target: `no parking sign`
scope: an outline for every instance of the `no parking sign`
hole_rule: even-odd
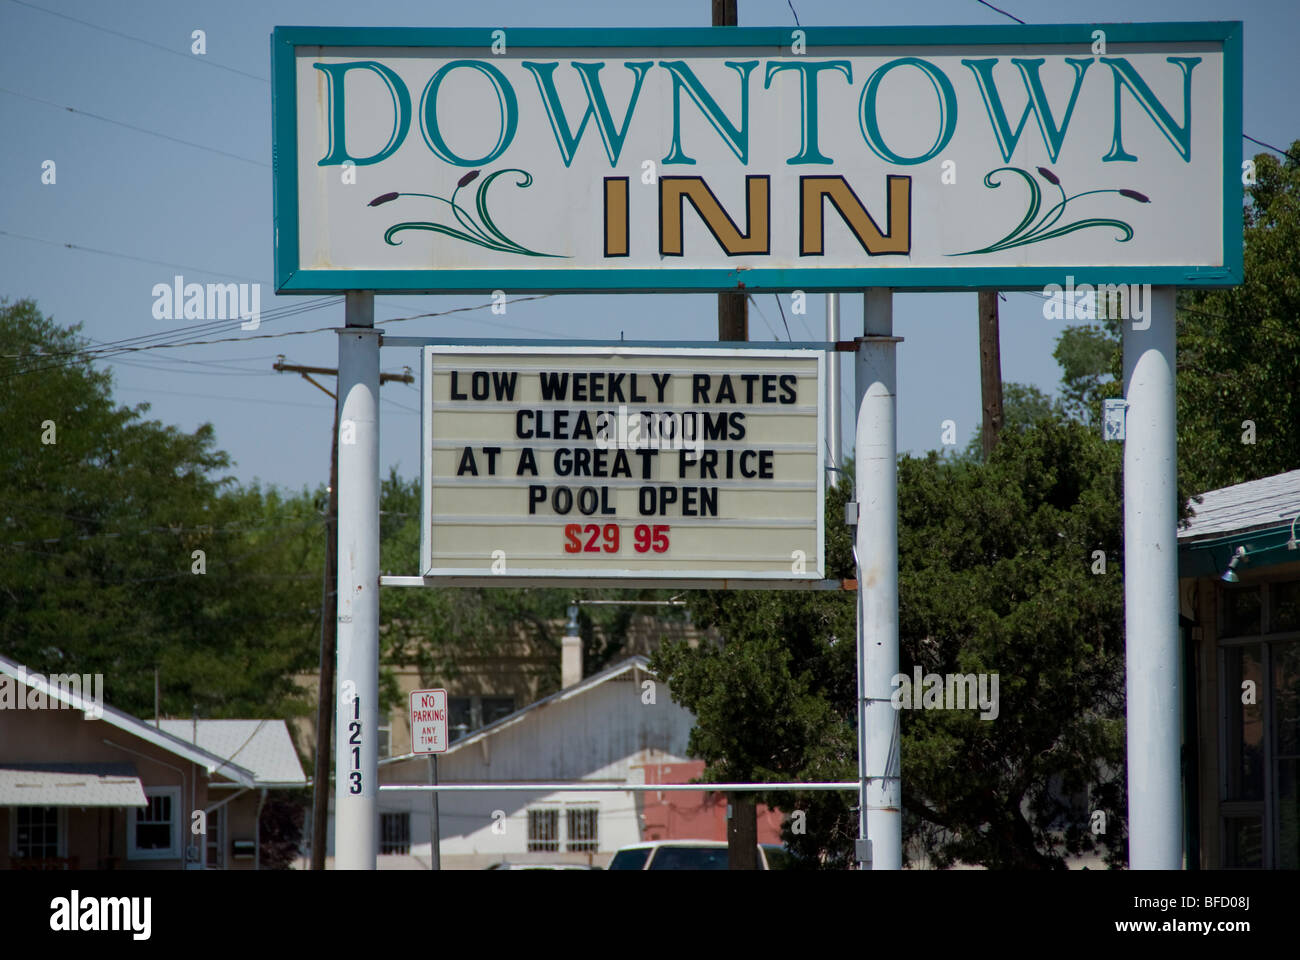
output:
[[[428,754],[446,752],[448,744],[447,694],[445,689],[413,690],[410,695],[410,713],[412,744],[412,752],[418,754]]]

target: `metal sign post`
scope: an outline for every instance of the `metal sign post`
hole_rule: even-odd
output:
[[[336,793],[335,869],[375,869],[377,854],[378,717],[379,525],[379,333],[373,327],[374,295],[362,291],[346,294],[346,328],[339,331],[339,455],[338,584],[337,723],[335,745]]]
[[[858,568],[859,754],[859,840],[871,843],[857,845],[863,868],[898,870],[902,864],[902,827],[900,781],[900,718],[891,701],[892,679],[898,672],[898,579],[896,389],[896,345],[900,339],[893,336],[891,290],[869,290],[864,297],[864,333],[856,353],[856,498],[859,506],[854,549]]]
[[[1129,862],[1133,869],[1182,869],[1182,844],[1180,655],[1177,546],[1177,473],[1175,409],[1175,287],[1155,287],[1145,323],[1125,322],[1123,340],[1126,409],[1123,475]]]
[[[449,742],[448,731],[448,702],[446,689],[413,690],[409,698],[410,710],[409,714],[413,754],[429,753],[430,784],[434,786],[438,785],[437,755],[447,750]],[[439,794],[435,789],[432,793],[430,815],[431,869],[440,870],[440,835]]]

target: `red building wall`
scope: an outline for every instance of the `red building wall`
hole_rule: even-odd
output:
[[[644,792],[643,800],[642,841],[683,839],[726,840],[727,794],[703,790],[691,791]],[[704,761],[688,761],[666,764],[649,764],[644,766],[646,784],[688,783],[703,775]],[[758,843],[781,843],[781,828],[784,815],[761,804],[757,807]]]

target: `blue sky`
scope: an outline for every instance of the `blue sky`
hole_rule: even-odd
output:
[[[118,341],[187,324],[153,318],[153,286],[180,273],[189,281],[262,281],[262,311],[305,306],[303,297],[272,297],[269,34],[275,25],[524,26],[699,26],[709,24],[709,0],[657,0],[653,3],[491,0],[462,5],[410,0],[194,0],[183,5],[163,0],[0,0],[0,198],[0,296],[32,298],[60,323],[80,322],[94,341]],[[278,353],[294,363],[335,366],[337,337],[328,331],[266,340],[234,330],[235,342],[129,354],[112,362],[118,402],[152,404],[150,415],[188,430],[211,421],[240,481],[261,480],[295,489],[320,483],[327,476],[331,401],[302,379],[270,370]],[[1007,0],[996,4],[1027,21],[1044,23],[1241,19],[1245,25],[1244,132],[1283,148],[1300,136],[1300,4],[1292,0]],[[906,339],[899,352],[899,449],[919,452],[940,446],[941,421],[953,419],[963,446],[980,419],[976,297],[972,294],[899,294],[895,299],[895,332]],[[400,333],[418,335],[668,339],[709,339],[716,329],[716,299],[710,295],[605,296],[558,296],[511,305],[504,317],[482,310],[402,323]],[[1011,21],[973,0],[920,0],[912,4],[795,0],[802,25],[999,24]],[[1010,293],[1001,308],[1003,377],[1055,391],[1060,375],[1051,354],[1064,321],[1045,320],[1037,296]],[[414,386],[384,386],[381,460],[409,477],[418,473],[418,393]],[[377,297],[377,320],[481,304],[486,297]],[[340,304],[263,322],[259,334],[341,326]],[[787,0],[739,0],[742,25],[794,25]],[[751,339],[786,334],[771,294],[751,309]],[[822,296],[810,296],[807,316],[787,315],[794,340],[823,338]],[[845,335],[861,328],[861,297],[843,297]],[[416,351],[391,349],[382,356],[385,371],[416,364]],[[191,55],[191,32],[205,30],[207,56]],[[42,162],[56,162],[57,183],[41,184]],[[1246,142],[1246,158],[1263,149]]]

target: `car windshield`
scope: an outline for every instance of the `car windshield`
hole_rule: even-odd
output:
[[[692,847],[664,846],[659,849],[650,866],[649,870],[728,870],[728,851],[726,847]]]
[[[649,848],[619,850],[612,859],[607,870],[642,870],[651,851]]]
[[[768,869],[773,870],[789,869],[791,867],[792,857],[789,851],[780,846],[774,845],[762,845],[767,859]]]

